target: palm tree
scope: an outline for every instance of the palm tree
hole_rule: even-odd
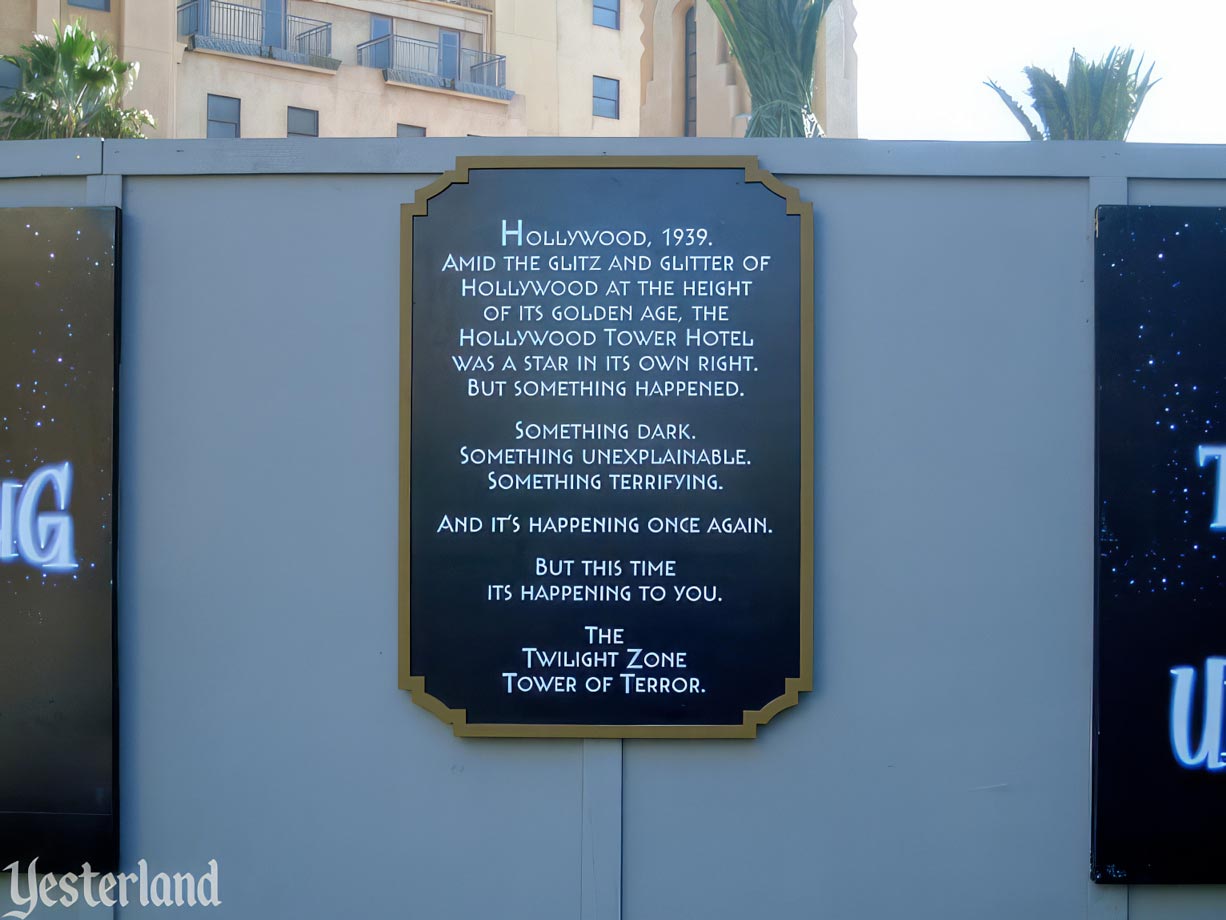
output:
[[[823,16],[833,0],[709,0],[733,54],[739,63],[752,97],[752,109],[746,137],[812,137],[818,128],[812,109],[812,101],[817,35]]]
[[[143,138],[142,127],[155,125],[148,111],[122,108],[122,96],[133,86],[140,65],[119,58],[108,43],[78,22],[62,27],[56,22],[54,40],[37,34],[32,43],[22,46],[23,55],[2,57],[20,69],[21,87],[0,105],[0,137],[7,139],[34,139],[83,137]]]
[[[1113,47],[1104,59],[1096,63],[1089,62],[1074,50],[1071,56],[1066,84],[1044,69],[1031,66],[1023,70],[1030,83],[1029,93],[1043,126],[1042,133],[1017,102],[993,80],[984,84],[994,90],[1026,130],[1031,140],[1125,140],[1148,92],[1159,80],[1151,80],[1153,65],[1141,76],[1143,56],[1132,70],[1133,49],[1129,48],[1122,53]]]

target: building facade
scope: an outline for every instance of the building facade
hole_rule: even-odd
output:
[[[642,0],[643,40],[640,81],[641,87],[640,135],[649,136],[743,137],[751,107],[750,93],[710,5],[704,0]],[[854,48],[854,0],[833,0],[824,18],[818,41],[814,114],[827,137],[857,137],[856,98],[857,61]]]
[[[750,108],[748,91],[706,0],[189,0],[0,0],[0,53],[14,53],[34,33],[51,34],[54,23],[80,18],[113,41],[120,56],[140,62],[140,76],[126,104],[150,110],[158,122],[150,137],[421,136],[742,136]],[[855,62],[852,0],[834,0],[819,43],[816,113],[828,135],[855,136]]]

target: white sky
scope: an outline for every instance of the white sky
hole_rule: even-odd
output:
[[[1065,80],[1070,52],[1075,46],[1085,57],[1098,60],[1114,45],[1135,48],[1162,81],[1147,95],[1128,140],[1143,142],[1226,144],[1226,72],[1222,51],[1226,36],[1226,4],[1220,0],[974,0],[855,0],[859,83],[859,135],[868,139],[1027,140],[1023,128],[983,80],[993,79],[1013,95],[1042,127],[1031,107],[1022,68],[1033,63]]]

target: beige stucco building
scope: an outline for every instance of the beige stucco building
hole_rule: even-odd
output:
[[[53,22],[83,18],[91,28],[110,37],[122,57],[140,62],[140,77],[126,104],[149,109],[159,124],[150,137],[404,136],[523,135],[568,136],[737,136],[743,134],[750,106],[748,92],[706,0],[203,0],[0,0],[0,52],[12,53],[35,32],[51,33]],[[855,136],[856,82],[852,0],[834,0],[819,45],[815,111],[827,134]]]
[[[744,136],[751,106],[750,94],[716,18],[706,0],[641,0],[644,29],[640,71],[641,103],[639,135],[646,136]],[[834,0],[824,18],[818,44],[814,112],[825,134],[834,137],[855,137],[857,132],[856,101],[855,10],[853,0]]]

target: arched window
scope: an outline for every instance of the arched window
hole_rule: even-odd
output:
[[[696,40],[696,9],[692,5],[685,15],[685,111],[684,136],[691,137],[697,136],[697,63]]]

